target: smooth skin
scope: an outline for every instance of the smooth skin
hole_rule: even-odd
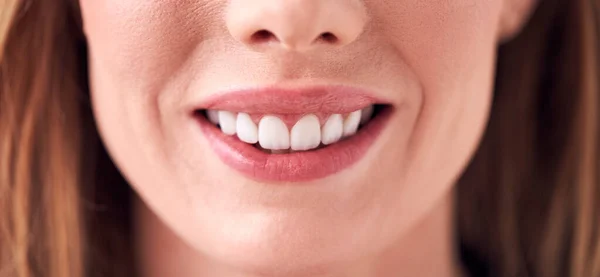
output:
[[[456,276],[458,272],[452,232],[452,187],[474,152],[483,133],[490,109],[497,45],[517,33],[535,6],[534,0],[112,0],[80,0],[89,50],[91,92],[95,117],[104,143],[116,164],[138,195],[136,225],[139,266],[144,276],[364,276]],[[369,89],[374,95],[390,102],[396,110],[382,133],[363,159],[349,169],[323,179],[300,184],[271,184],[248,179],[219,161],[189,115],[189,106],[230,88],[291,84],[345,84]],[[317,39],[322,32],[330,32],[339,39],[336,44]],[[261,29],[269,30],[274,36],[264,41],[251,36]]]

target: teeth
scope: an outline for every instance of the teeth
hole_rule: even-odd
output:
[[[236,135],[242,141],[249,144],[258,144],[257,147],[269,153],[290,153],[290,151],[304,151],[318,148],[320,144],[329,145],[337,142],[346,137],[354,135],[357,131],[360,125],[367,123],[372,117],[374,110],[374,106],[370,106],[363,109],[351,113],[345,118],[340,114],[334,114],[329,117],[321,127],[318,115],[309,114],[302,117],[289,131],[285,123],[275,115],[267,115],[263,117],[257,126],[248,113],[235,113],[227,111],[207,110],[206,115],[210,122],[219,126],[224,134],[229,135]]]
[[[222,132],[228,135],[235,135],[236,133],[236,116],[234,113],[226,111],[219,111],[218,114],[218,118],[219,122]]]
[[[238,138],[242,141],[250,144],[254,144],[258,142],[258,126],[254,123],[249,115],[245,113],[239,113],[237,117],[237,122],[236,126]]]
[[[215,110],[207,110],[207,116],[210,122],[211,122],[216,125],[220,124],[219,123],[219,112]]]
[[[290,136],[289,132],[285,123],[275,116],[268,115],[263,117],[260,121],[258,129],[258,140],[261,147],[266,149],[275,150],[282,150],[290,148]]]
[[[297,151],[308,150],[313,149],[318,147],[321,142],[321,134],[319,118],[315,115],[311,114],[303,117],[294,125],[291,131],[291,149]]]
[[[349,115],[345,120],[343,126],[343,136],[345,137],[353,135],[357,132],[361,118],[361,110],[359,110],[349,114]]]
[[[362,110],[361,115],[360,125],[362,125],[369,121],[371,118],[374,112],[374,106],[372,105],[367,107]]]
[[[322,134],[322,142],[325,146],[339,141],[342,136],[343,132],[343,119],[342,115],[338,114],[334,114],[329,117],[323,126],[321,130]]]

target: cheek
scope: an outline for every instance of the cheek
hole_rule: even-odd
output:
[[[177,1],[167,0],[80,0],[82,14],[89,51],[88,56],[92,102],[96,122],[104,143],[112,158],[121,172],[145,199],[150,194],[161,201],[148,202],[153,205],[162,205],[152,210],[177,218],[187,210],[179,205],[186,202],[182,197],[184,188],[173,179],[172,172],[176,164],[170,159],[172,150],[164,147],[171,140],[166,131],[165,114],[171,104],[161,100],[165,91],[182,91],[174,88],[182,84],[168,81],[170,77],[180,71],[188,54],[201,37],[198,31],[203,28],[186,29],[189,24],[189,4],[182,9],[173,4]],[[169,189],[164,189],[165,184],[170,184]],[[175,92],[171,99],[178,97]]]
[[[485,127],[490,109],[495,61],[496,38],[500,6],[500,1],[480,1],[468,0],[446,1],[409,1],[398,2],[398,8],[379,9],[375,24],[390,37],[392,42],[420,83],[419,95],[421,99],[413,128],[409,130],[397,128],[396,136],[400,138],[404,132],[411,132],[409,142],[401,150],[389,152],[384,158],[389,164],[401,162],[404,168],[400,171],[391,170],[387,173],[401,181],[393,182],[387,190],[396,190],[396,194],[389,194],[387,201],[393,204],[405,223],[423,214],[448,193],[475,151]]]
[[[203,14],[216,9],[204,7],[206,1],[156,0],[80,0],[82,14],[89,51],[90,78],[96,116],[100,129],[108,137],[107,144],[123,145],[124,153],[165,145],[168,138],[163,130],[166,126],[165,117],[172,116],[173,106],[185,89],[185,81],[172,81],[173,77],[185,72],[185,62],[206,33],[201,31],[211,22]],[[154,156],[164,159],[166,154],[156,150],[148,150]],[[121,150],[114,153],[123,156]]]
[[[169,77],[181,70],[186,59],[207,33],[204,28],[211,23],[208,19],[215,17],[209,15],[216,7],[209,7],[201,1],[149,0],[142,1],[132,0],[80,0],[86,36],[97,67],[107,69],[112,77],[119,80],[123,85],[134,86],[145,91],[154,90],[165,85]]]
[[[460,172],[455,168],[464,166],[476,146],[485,124],[490,107],[494,70],[499,5],[498,1],[468,1],[462,0],[446,4],[445,10],[431,8],[430,13],[422,12],[410,18],[412,27],[405,33],[410,39],[401,41],[405,52],[413,54],[405,58],[421,81],[423,100],[420,113],[412,139],[411,150],[407,158],[412,159],[410,172],[418,172],[418,167],[423,167],[428,163],[428,169],[447,168],[447,172]],[[443,3],[437,3],[438,7],[444,7]],[[450,177],[446,183],[455,179]]]

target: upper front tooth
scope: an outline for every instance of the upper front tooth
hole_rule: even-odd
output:
[[[250,144],[254,144],[258,142],[258,126],[254,123],[249,115],[245,113],[239,113],[237,117],[237,134],[238,138],[242,141]]]
[[[265,149],[276,150],[282,150],[290,148],[290,135],[287,127],[284,122],[277,117],[271,115],[267,115],[262,118],[259,123],[258,130],[258,140],[261,147]]]
[[[318,147],[321,142],[321,134],[319,118],[315,114],[310,114],[301,118],[293,127],[291,131],[291,149],[297,151],[313,149]]]
[[[372,116],[374,111],[374,107],[375,106],[371,105],[362,110],[360,124],[363,124],[367,122]]]
[[[345,137],[350,136],[355,134],[358,128],[361,118],[361,110],[359,110],[349,114],[347,118],[345,119],[344,124],[343,136]]]
[[[219,112],[215,110],[207,110],[207,116],[210,122],[212,122],[214,124],[219,124]]]
[[[343,119],[342,115],[338,114],[332,114],[327,120],[323,126],[321,131],[322,141],[324,145],[328,145],[337,142],[342,137],[344,125],[343,124]]]
[[[236,133],[236,116],[234,113],[226,111],[219,111],[218,114],[219,122],[222,132],[228,135],[235,135]]]

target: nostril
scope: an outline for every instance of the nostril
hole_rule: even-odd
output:
[[[266,42],[273,40],[274,41],[278,41],[278,38],[271,32],[267,30],[263,29],[262,30],[256,31],[251,37],[251,41],[255,43],[259,43]]]
[[[325,32],[323,33],[316,39],[322,41],[326,43],[337,43],[339,39],[333,33],[329,32]]]

